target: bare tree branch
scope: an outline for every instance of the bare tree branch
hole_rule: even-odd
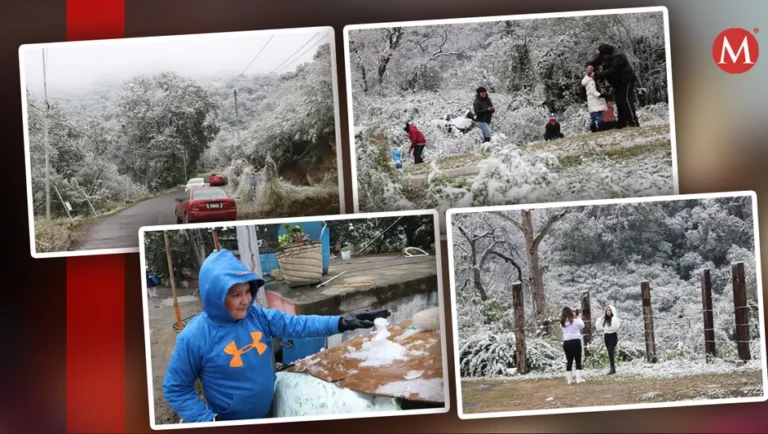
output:
[[[522,231],[522,227],[520,223],[512,218],[504,214],[503,212],[495,211],[496,212],[492,212],[489,214],[495,215],[501,218],[514,226],[519,230]]]
[[[533,242],[534,249],[538,247],[542,240],[550,230],[555,223],[561,219],[570,212],[566,208],[562,213],[551,216],[546,223],[539,234],[535,238]]]

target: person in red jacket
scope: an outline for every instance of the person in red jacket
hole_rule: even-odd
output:
[[[408,151],[409,155],[413,152],[413,155],[415,164],[419,164],[423,162],[422,155],[423,150],[426,144],[426,139],[424,135],[415,127],[417,126],[407,123],[406,124],[405,131],[407,132],[411,143],[410,147]]]

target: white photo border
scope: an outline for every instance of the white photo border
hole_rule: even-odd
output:
[[[154,430],[163,430],[271,424],[330,420],[361,419],[446,413],[450,411],[449,368],[447,351],[449,343],[446,337],[446,311],[442,269],[442,248],[439,236],[439,213],[435,210],[410,210],[391,212],[348,214],[255,220],[241,220],[230,222],[202,223],[194,223],[181,226],[177,225],[143,226],[139,231],[140,249],[140,270],[142,285],[142,300],[143,324],[150,426]],[[148,290],[145,275],[146,266],[145,233],[186,229],[195,229],[309,222],[315,221],[358,220],[378,218],[432,215],[433,219],[436,267],[437,277],[438,307],[440,314],[440,324],[443,378],[444,407],[432,409],[354,413],[335,415],[307,416],[227,421],[204,422],[169,424],[155,424],[154,392],[150,330]]]
[[[101,46],[115,44],[151,44],[159,40],[166,41],[193,41],[202,38],[219,38],[224,39],[252,35],[256,36],[261,34],[272,35],[298,34],[316,32],[327,32],[322,38],[329,38],[333,88],[337,171],[339,195],[340,215],[346,214],[342,149],[343,144],[341,126],[340,103],[338,76],[338,67],[336,57],[336,32],[332,26],[309,27],[255,30],[160,36],[120,38],[93,40],[49,42],[20,45],[18,50],[24,143],[27,199],[28,207],[27,211],[30,239],[30,252],[32,257],[37,259],[139,253],[139,246],[132,248],[96,249],[58,252],[37,252],[36,245],[35,220],[33,202],[29,129],[29,118],[26,93],[27,81],[25,70],[25,50],[58,47],[66,47]]]
[[[667,93],[672,161],[673,193],[679,195],[679,186],[676,129],[674,108],[671,49],[669,17],[669,12],[667,6],[623,8],[545,13],[523,14],[500,16],[410,21],[402,22],[376,23],[345,26],[343,31],[344,37],[344,53],[345,65],[347,110],[349,130],[351,181],[352,187],[353,209],[355,213],[360,212],[359,203],[357,168],[357,155],[355,143],[353,91],[351,65],[349,31],[376,29],[391,27],[406,27],[429,26],[445,24],[466,24],[505,21],[518,21],[540,19],[566,18],[588,16],[632,14],[659,12],[663,13],[665,46]]]
[[[762,280],[757,198],[755,191],[732,192],[674,195],[613,199],[608,199],[529,204],[504,205],[500,206],[449,209],[447,213],[447,253],[449,265],[449,272],[454,358],[454,363],[457,368],[454,373],[456,388],[457,410],[458,417],[464,420],[581,413],[666,408],[691,407],[730,404],[762,402],[768,400],[768,356],[766,354],[765,318]],[[556,409],[507,411],[465,414],[462,399],[462,378],[460,373],[459,336],[457,319],[456,287],[453,248],[452,219],[454,214],[484,213],[498,211],[511,211],[527,209],[570,208],[592,206],[660,202],[669,202],[736,197],[746,197],[750,197],[753,214],[753,229],[755,248],[754,254],[756,271],[761,349],[761,358],[763,395],[758,397],[731,398],[704,400],[689,400],[673,402],[575,407]]]

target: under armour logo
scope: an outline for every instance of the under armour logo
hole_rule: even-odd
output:
[[[260,356],[267,350],[267,345],[261,342],[262,332],[258,331],[250,333],[253,342],[246,345],[239,350],[234,340],[229,343],[224,349],[224,353],[232,356],[229,366],[232,368],[238,368],[243,366],[242,355],[255,348]]]

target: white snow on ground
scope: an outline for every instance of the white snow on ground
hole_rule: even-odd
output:
[[[617,365],[617,373],[610,378],[618,380],[627,380],[642,377],[646,379],[672,379],[695,375],[715,375],[737,373],[748,371],[761,371],[761,364],[759,360],[752,360],[741,366],[720,360],[710,363],[681,359],[653,364],[636,361],[628,362]],[[477,381],[498,380],[521,381],[527,380],[564,378],[564,367],[561,371],[555,372],[533,373],[523,375],[462,378],[462,381]],[[583,371],[584,378],[588,381],[590,377],[596,377],[605,378],[608,367],[600,369],[587,369]]]
[[[512,144],[496,151],[492,156],[481,161],[478,165],[480,172],[476,177],[465,180],[440,179],[439,169],[435,169],[430,173],[431,183],[428,188],[428,193],[439,210],[455,207],[478,206],[525,203],[594,199],[603,198],[662,195],[674,194],[672,162],[671,157],[663,152],[656,152],[629,159],[612,159],[604,155],[585,156],[581,163],[557,172],[558,158],[551,152],[524,152]]]

